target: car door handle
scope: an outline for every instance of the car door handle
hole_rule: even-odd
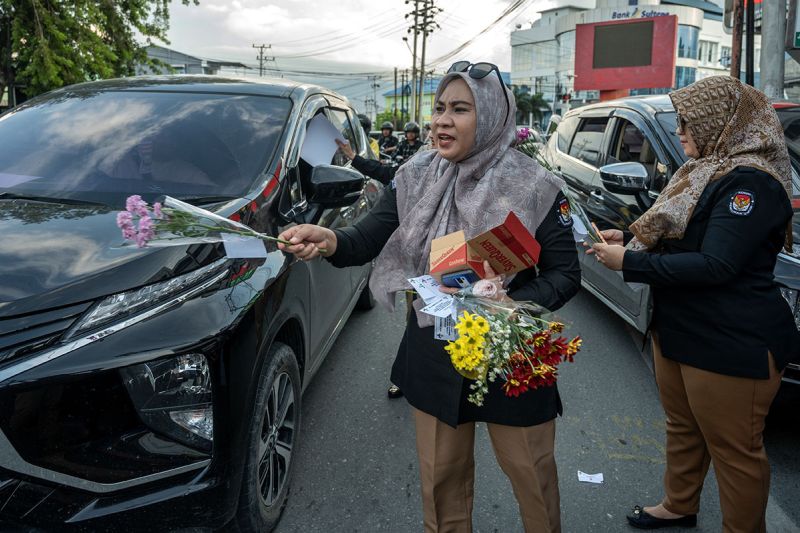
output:
[[[591,199],[596,200],[594,201],[602,202],[604,201],[604,197],[601,191],[597,190],[591,190],[590,195]]]

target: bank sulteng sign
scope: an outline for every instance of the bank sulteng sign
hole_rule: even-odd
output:
[[[654,88],[673,87],[675,79],[676,47],[678,23],[677,16],[673,15],[633,18],[576,25],[575,81],[574,90],[600,90],[602,99],[603,91],[617,94],[635,88]]]

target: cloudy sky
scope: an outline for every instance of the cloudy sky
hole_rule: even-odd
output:
[[[390,72],[394,67],[409,68],[411,64],[411,53],[402,39],[410,23],[403,16],[412,9],[401,0],[282,0],[273,2],[262,0],[200,0],[200,6],[185,6],[176,1],[171,8],[170,48],[205,58],[234,60],[257,66],[255,44],[272,44],[268,54],[276,57],[275,63],[268,64],[284,70],[360,72]],[[436,18],[442,28],[429,37],[426,55],[429,60],[444,55],[481,32],[515,2],[511,0],[436,0],[436,5],[444,10]],[[537,11],[551,4],[553,0],[527,0],[515,11],[490,31],[477,38],[457,57],[495,62],[503,70],[509,70],[511,58],[509,34],[517,23],[526,27],[537,18]],[[344,84],[358,84],[351,80],[326,83],[337,90]],[[449,60],[438,66],[441,70],[449,65]],[[388,89],[385,78],[381,91]]]

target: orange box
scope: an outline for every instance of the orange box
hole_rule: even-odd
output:
[[[510,212],[506,219],[502,224],[467,241],[463,231],[455,232],[433,240],[430,255],[430,274],[440,282],[442,275],[468,269],[473,271],[481,278],[486,277],[482,261],[487,260],[497,274],[512,274],[531,267],[538,262],[541,249],[539,244],[514,213]]]

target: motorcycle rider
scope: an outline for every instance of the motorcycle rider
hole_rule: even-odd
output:
[[[378,141],[380,152],[389,156],[392,156],[394,151],[397,149],[398,139],[393,134],[393,126],[391,122],[386,121],[381,124],[381,136]]]
[[[420,128],[418,124],[412,121],[405,124],[404,130],[405,134],[405,138],[398,145],[394,158],[397,162],[401,164],[410,158],[419,150],[423,143],[420,139]]]
[[[380,158],[380,148],[378,142],[370,136],[372,124],[371,120],[364,114],[357,114],[362,127],[364,130],[366,135],[369,142],[369,145],[374,154],[376,158]]]

